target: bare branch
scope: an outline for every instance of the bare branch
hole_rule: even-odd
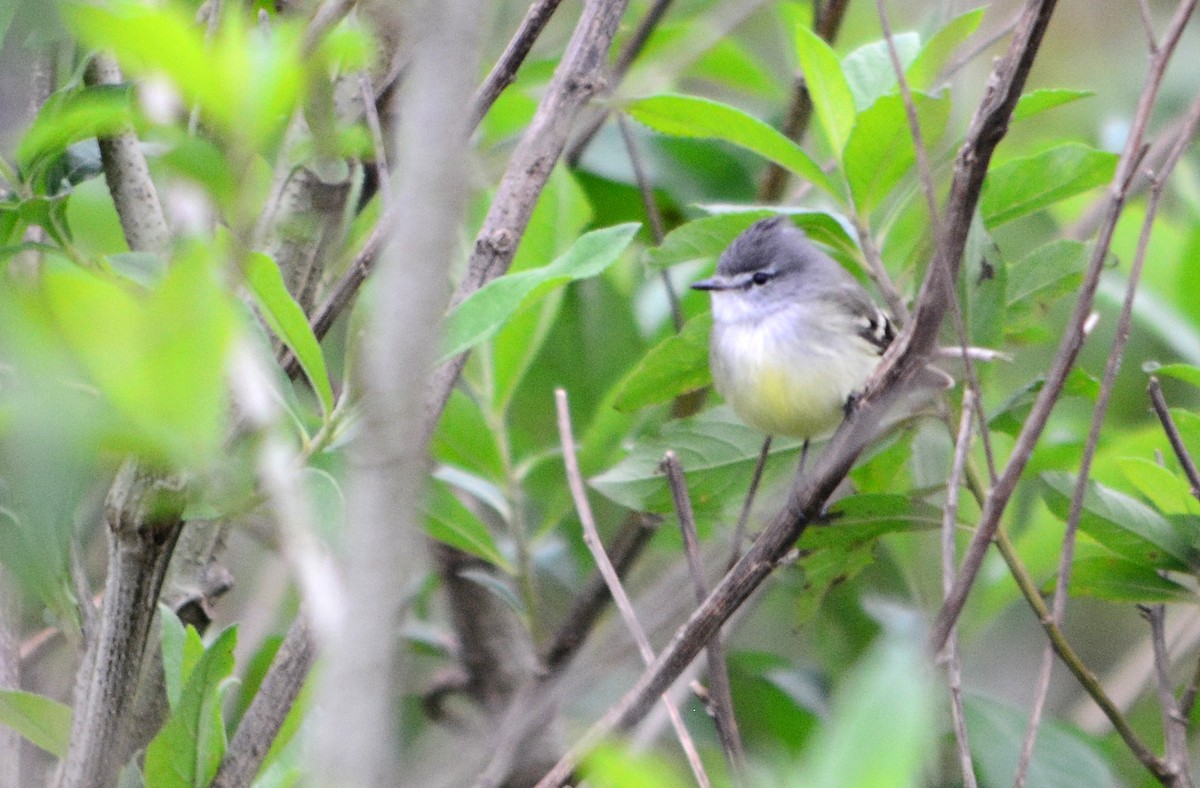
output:
[[[741,556],[742,545],[745,539],[749,517],[766,464],[769,457],[772,438],[769,434],[765,437],[753,470],[750,483],[740,511],[739,516],[732,539],[730,558],[728,568],[732,569]]]
[[[734,713],[723,639],[720,632],[706,645],[706,652],[710,685],[705,701],[714,719],[724,755],[735,780],[741,784],[745,779],[745,751]],[[683,470],[675,453],[668,450],[663,462],[685,545],[685,552],[695,587],[697,602],[702,603],[708,592],[700,559],[698,540],[694,516]]]
[[[952,585],[956,564],[956,539],[958,503],[964,468],[971,443],[974,391],[968,388],[963,395],[960,422],[950,474],[948,479],[941,536],[943,593],[948,594]],[[977,784],[970,749],[962,697],[962,684],[961,665],[957,649],[957,637],[955,632],[951,632],[946,651],[946,666],[951,699],[951,707],[955,738],[964,784],[967,788],[974,788]]]
[[[597,571],[586,583],[576,596],[575,601],[545,652],[543,660],[548,670],[555,671],[565,665],[580,647],[595,624],[611,596],[601,574]],[[606,550],[619,578],[623,579],[661,523],[662,517],[641,512],[633,512],[628,515],[611,544]]]
[[[489,211],[477,236],[466,270],[451,299],[451,306],[456,305],[489,281],[505,273],[527,226],[536,201],[563,149],[572,124],[580,109],[604,85],[603,72],[606,58],[627,0],[588,0],[564,55],[524,137],[514,150]],[[466,353],[438,367],[430,382],[424,435],[431,436],[465,363]]]
[[[1189,452],[1176,425],[1165,400],[1157,377],[1151,376],[1148,386],[1148,392],[1154,409],[1160,421],[1177,458],[1191,486],[1191,494],[1200,500],[1200,472]]]
[[[1165,605],[1160,604],[1152,606],[1139,606],[1139,610],[1150,624],[1151,638],[1158,697],[1163,724],[1166,754],[1164,765],[1173,777],[1164,784],[1186,788],[1193,786],[1190,773],[1187,733],[1188,721],[1182,715],[1175,698],[1170,676],[1170,660],[1165,637]]]
[[[234,788],[251,784],[282,725],[300,692],[316,657],[316,649],[310,634],[303,610],[295,619],[278,649],[272,663],[250,705],[245,712],[212,784],[213,788]]]
[[[654,660],[653,650],[616,572],[604,551],[587,498],[582,475],[579,468],[565,389],[558,388],[555,392],[557,419],[568,483],[583,529],[583,538],[605,580],[616,606],[644,661],[649,666]],[[698,783],[705,787],[710,785],[694,743],[673,701],[664,692],[661,698]]]
[[[935,651],[940,649],[953,623],[960,613],[980,568],[988,546],[995,535],[1002,514],[1017,485],[1087,335],[1093,300],[1117,219],[1123,210],[1129,184],[1143,149],[1142,142],[1167,63],[1195,6],[1195,0],[1185,0],[1179,6],[1159,52],[1153,58],[1126,146],[1109,189],[1108,211],[1090,260],[1075,308],[1045,382],[1019,435],[1008,464],[992,489],[981,513],[980,525],[963,561],[954,589],[936,619],[930,635],[929,647]],[[1021,39],[1025,25],[1018,26],[1014,41]],[[947,235],[955,230],[950,224]]]
[[[469,130],[475,129],[503,90],[516,79],[517,71],[562,0],[534,0],[514,36],[476,93],[468,125]]]

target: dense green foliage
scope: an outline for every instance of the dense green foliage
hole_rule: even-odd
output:
[[[869,286],[873,249],[905,303],[916,297],[934,241],[907,109],[869,4],[846,23],[852,45],[828,44],[811,31],[805,3],[768,5],[716,40],[703,35],[719,3],[696,1],[671,12],[606,107],[625,114],[668,232],[655,243],[620,130],[609,120],[572,168],[560,163],[543,191],[510,270],[447,313],[440,357],[471,354],[434,437],[426,532],[495,568],[475,577],[515,609],[539,648],[592,568],[564,477],[552,390],[565,388],[601,531],[611,535],[627,509],[666,516],[629,587],[649,610],[679,605],[654,596],[653,576],[680,562],[681,541],[660,464],[667,449],[679,455],[707,553],[724,557],[762,440],[709,393],[693,416],[675,417],[684,400],[707,386],[708,299],[687,289],[736,235],[761,217],[783,212]],[[345,448],[357,421],[353,371],[361,315],[348,311],[321,342],[258,235],[275,172],[301,166],[338,170],[376,154],[365,122],[342,122],[329,108],[329,76],[359,70],[376,57],[374,36],[352,15],[305,52],[304,20],[273,15],[263,23],[229,2],[208,36],[188,3],[66,3],[41,36],[113,52],[133,86],[85,86],[82,67],[68,74],[3,156],[0,253],[8,284],[0,291],[0,560],[23,592],[22,635],[49,623],[78,645],[83,625],[69,569],[73,541],[97,572],[102,490],[125,455],[188,478],[188,519],[241,521],[263,506],[254,471],[262,436],[242,432],[228,392],[238,353],[269,359],[290,348],[304,373],[292,382],[279,370],[270,383],[283,415],[271,429],[294,447],[326,547],[338,549]],[[851,474],[851,488],[799,542],[800,561],[778,570],[728,639],[733,695],[755,778],[766,784],[864,785],[959,784],[945,683],[925,668],[924,625],[941,603],[939,536],[962,385],[870,448]],[[1200,453],[1200,266],[1200,208],[1193,163],[1185,159],[1155,222],[1129,348],[1091,469],[1070,593],[1091,600],[1068,613],[1067,635],[1101,675],[1144,638],[1132,603],[1170,602],[1192,617],[1200,558],[1200,505],[1143,393],[1156,366],[1187,448]],[[1091,251],[1089,215],[1119,163],[1099,128],[1102,111],[1126,123],[1133,106],[1096,109],[1087,85],[1036,86],[1024,96],[988,176],[968,244],[958,303],[968,343],[1004,351],[1010,359],[976,364],[995,464],[1003,466],[1052,357]],[[279,639],[265,635],[237,649],[237,622],[263,601],[241,599],[217,617],[233,625],[203,637],[164,614],[160,638],[171,714],[138,766],[147,785],[207,785]],[[1137,196],[1118,225],[1098,303],[1100,321],[1004,516],[1017,554],[1043,592],[1050,593],[1093,407],[1146,206]],[[960,623],[971,746],[983,785],[1012,781],[1044,639],[1000,557],[990,556]],[[977,92],[957,59],[998,26],[981,8],[894,37],[941,204]],[[1149,779],[1114,733],[1067,713],[1079,689],[1064,678],[1035,748],[1028,785],[1112,785]],[[178,222],[170,252],[130,251],[102,173],[95,138],[135,128],[166,202],[201,212],[200,222]],[[529,122],[560,53],[549,45],[492,107],[475,136],[480,177],[471,222],[481,221],[497,171]],[[597,786],[687,784],[677,746],[669,741],[647,756],[604,747],[590,763]],[[36,694],[0,691],[0,720],[55,757],[67,749],[69,708]],[[404,632],[420,676],[453,660],[432,569]],[[323,296],[349,265],[383,210],[357,181],[343,239],[319,286]],[[300,703],[270,753],[261,785],[290,784],[303,770],[306,704]],[[776,440],[750,524],[753,533],[774,513],[795,473],[799,442]],[[812,130],[799,144],[777,131],[798,67],[813,98]],[[617,665],[570,713],[588,722],[637,675]],[[756,203],[756,186],[768,161],[788,169],[800,190],[782,206]],[[698,701],[686,716],[715,782],[728,784],[716,736]],[[1126,711],[1144,740],[1161,742],[1150,667],[1142,667],[1146,690]],[[309,113],[310,144],[287,147],[283,135],[294,112]],[[980,516],[978,504],[964,488],[957,520],[961,545]],[[45,679],[46,693],[66,701],[72,678]],[[986,480],[985,447],[974,442],[971,472]],[[431,724],[414,713],[405,718],[410,739]],[[660,647],[682,615],[651,635]],[[284,620],[295,608],[290,596],[270,618]],[[276,564],[269,547],[253,544],[262,561]],[[942,338],[959,341],[949,320]]]

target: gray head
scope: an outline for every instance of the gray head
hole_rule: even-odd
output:
[[[758,221],[737,237],[720,257],[715,277],[693,283],[693,289],[712,291],[715,317],[719,320],[759,317],[809,296],[814,297],[826,290],[844,288],[850,276],[837,263],[808,240],[805,234],[782,215]]]

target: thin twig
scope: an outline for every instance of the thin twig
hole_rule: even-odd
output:
[[[1193,496],[1200,500],[1200,469],[1198,469],[1185,444],[1162,393],[1160,382],[1156,376],[1151,376],[1148,385],[1148,393],[1152,404],[1175,454],[1189,482]]]
[[[566,392],[560,388],[555,390],[555,397],[559,436],[562,447],[568,484],[583,528],[583,538],[605,580],[616,606],[646,665],[653,664],[655,655],[622,584],[603,547],[587,498],[582,475],[579,469]],[[661,699],[669,714],[674,728],[698,783],[709,787],[710,783],[692,739],[675,705],[664,691]]]
[[[1183,716],[1176,701],[1170,678],[1170,661],[1165,636],[1165,604],[1151,606],[1139,605],[1138,609],[1147,620],[1151,629],[1151,643],[1158,695],[1164,731],[1165,747],[1165,766],[1175,776],[1169,784],[1175,786],[1185,786],[1189,788],[1193,785],[1188,764],[1187,721]]]
[[[963,472],[971,442],[974,392],[968,388],[963,395],[960,422],[950,474],[948,480],[941,535],[943,588],[943,593],[948,594],[951,587],[956,565],[956,541],[958,502]],[[977,784],[970,748],[962,697],[962,678],[956,633],[951,631],[946,650],[946,667],[951,699],[951,709],[956,743],[964,784],[968,788],[974,788]]]
[[[1019,481],[1054,407],[1088,333],[1094,297],[1117,221],[1124,208],[1128,187],[1143,149],[1143,139],[1167,65],[1195,5],[1195,0],[1183,0],[1164,38],[1163,48],[1153,58],[1126,146],[1110,186],[1109,209],[1093,250],[1076,305],[1044,384],[1019,435],[1008,464],[992,488],[980,518],[980,524],[964,558],[952,593],[939,612],[931,631],[929,645],[932,651],[940,650],[953,623],[958,617],[981,567],[988,547],[995,535],[1002,515]]]
[[[722,635],[719,631],[706,646],[706,652],[710,685],[706,703],[714,719],[720,742],[732,775],[737,784],[743,783],[745,778],[745,751],[734,712],[726,657]],[[685,546],[685,552],[695,588],[698,603],[702,603],[708,592],[708,588],[700,561],[698,540],[693,510],[683,471],[677,456],[673,451],[667,451],[663,462]]]
[[[369,73],[364,70],[359,75],[361,97],[363,102],[365,120],[372,139],[373,154],[382,200],[383,213],[387,213],[394,203],[391,180],[382,126],[377,107],[375,90]]]
[[[1139,14],[1147,41],[1147,45],[1148,51],[1152,54],[1156,53],[1158,48],[1155,34],[1153,28],[1151,13],[1146,0],[1138,0],[1138,6]]]
[[[584,585],[544,653],[542,660],[548,671],[553,672],[564,666],[575,654],[586,639],[611,597],[602,575],[597,571]],[[632,512],[627,517],[606,551],[619,577],[624,578],[661,523],[663,517],[643,512]]]
[[[1070,582],[1076,536],[1087,490],[1091,466],[1094,459],[1109,404],[1131,330],[1132,310],[1151,232],[1165,181],[1186,145],[1190,132],[1186,137],[1182,135],[1160,171],[1155,177],[1127,287],[1126,294],[1113,343],[1107,362],[1080,463],[1064,533],[1052,606],[1055,625],[1062,626]],[[1047,645],[1022,755],[1018,776],[1018,785],[1023,784],[1039,722],[1048,695],[1052,660],[1051,648]],[[1187,117],[1191,131],[1200,120],[1200,97]]]
[[[1183,719],[1190,719],[1194,707],[1198,696],[1200,693],[1200,660],[1198,660],[1189,682],[1179,701],[1179,707],[1180,713]]]
[[[1171,775],[1164,764],[1141,739],[1104,689],[1097,677],[1083,662],[1054,621],[1037,585],[1021,560],[1006,531],[1002,528],[996,532],[995,544],[1026,601],[1033,609],[1039,622],[1060,659],[1111,723],[1118,734],[1139,762],[1160,781],[1166,783]]]
[[[513,82],[521,65],[562,0],[534,0],[512,39],[479,88],[473,101],[468,127],[472,131],[477,127],[492,105],[505,88]]]
[[[757,491],[765,469],[765,465],[769,457],[772,440],[772,436],[766,435],[754,467],[748,489],[742,505],[731,542],[731,552],[727,570],[732,568],[740,558],[742,546],[745,539],[749,517]]]
[[[661,245],[665,234],[661,214],[653,193],[653,189],[645,172],[640,155],[627,118],[622,112],[616,115],[618,127],[626,149],[649,223],[655,246]],[[678,295],[666,269],[662,269],[659,273],[669,304],[674,328],[677,333],[682,330],[684,319]]]

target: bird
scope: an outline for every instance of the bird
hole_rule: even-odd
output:
[[[756,222],[734,239],[720,257],[714,277],[692,283],[691,287],[711,294],[713,324],[708,355],[715,387],[741,420],[769,436],[785,436],[803,439],[805,455],[809,440],[826,438],[837,428],[897,333],[894,323],[856,279],[817,246],[783,214]]]

